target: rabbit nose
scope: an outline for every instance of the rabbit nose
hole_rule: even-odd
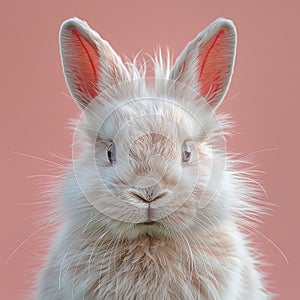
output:
[[[167,195],[167,191],[163,191],[159,193],[157,193],[155,188],[149,187],[151,188],[145,188],[140,190],[142,191],[138,192],[134,191],[135,192],[131,192],[132,195],[146,203],[150,203]]]

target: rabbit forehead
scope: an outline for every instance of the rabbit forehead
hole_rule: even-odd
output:
[[[186,108],[175,101],[153,97],[130,100],[124,100],[117,103],[111,103],[104,108],[99,106],[100,115],[97,120],[100,138],[108,139],[112,139],[118,134],[123,136],[129,135],[136,138],[146,134],[155,133],[162,136],[166,136],[172,138],[185,139],[197,137],[203,134],[203,128],[206,122],[204,121],[207,116],[202,112],[200,117],[201,121],[196,117],[195,113]],[[102,125],[99,127],[99,120]]]

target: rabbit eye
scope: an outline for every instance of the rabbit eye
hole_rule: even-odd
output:
[[[115,155],[116,157],[115,144],[113,143],[109,145],[107,152],[107,156],[110,163],[112,164],[114,163],[116,158]]]
[[[187,143],[183,143],[182,148],[182,162],[188,162],[190,160],[191,154],[191,150]]]

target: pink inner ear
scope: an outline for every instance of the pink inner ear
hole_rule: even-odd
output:
[[[73,29],[71,32],[72,36],[72,43],[70,43],[72,48],[72,68],[73,76],[77,76],[75,81],[77,85],[76,88],[84,95],[88,94],[91,98],[95,98],[99,93],[97,85],[99,81],[99,67],[98,65],[100,56],[97,47],[80,34],[77,30]],[[87,105],[90,99],[82,99]]]
[[[199,68],[200,72],[199,76],[199,80],[201,87],[201,96],[207,96],[209,100],[213,101],[213,99],[216,94],[222,87],[223,81],[226,74],[228,70],[228,62],[227,58],[228,40],[226,37],[226,32],[224,29],[220,31],[204,45],[200,51],[199,56]]]

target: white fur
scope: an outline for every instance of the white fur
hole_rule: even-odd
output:
[[[76,18],[65,22],[61,30],[61,48],[65,73],[71,93],[84,110],[81,118],[76,124],[74,147],[77,152],[72,166],[68,167],[64,181],[59,186],[59,200],[62,223],[60,231],[55,238],[47,261],[39,277],[35,294],[36,300],[67,299],[185,299],[256,300],[269,299],[260,273],[257,269],[258,261],[248,236],[240,229],[243,224],[253,226],[251,221],[260,210],[255,205],[258,193],[249,173],[240,171],[235,160],[225,153],[224,134],[230,125],[226,116],[215,115],[215,109],[221,102],[228,88],[234,62],[236,37],[234,26],[230,20],[218,19],[188,45],[172,68],[168,57],[164,63],[160,52],[154,61],[156,74],[153,84],[146,82],[145,68],[139,69],[135,63],[124,65],[109,45],[84,23]],[[100,54],[99,70],[100,74],[99,94],[87,107],[81,102],[82,96],[85,100],[89,97],[77,89],[75,79],[69,75],[68,28],[74,28],[90,41],[96,45]],[[221,74],[220,89],[213,95],[201,95],[201,85],[197,75],[198,53],[209,39],[222,29],[228,32],[228,46],[225,59],[228,63],[227,71]],[[149,183],[155,182],[157,188],[165,193],[163,197],[151,203],[151,219],[160,225],[136,225],[147,220],[148,205],[131,194]],[[188,141],[192,154],[191,161],[184,165],[181,161],[181,146],[184,141]],[[108,162],[106,152],[112,139],[116,146],[116,162],[112,167]],[[154,146],[152,138],[157,139]]]

